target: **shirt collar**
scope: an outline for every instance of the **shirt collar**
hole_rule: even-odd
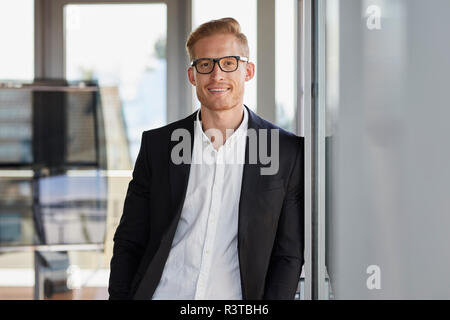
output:
[[[242,106],[244,115],[240,125],[226,140],[223,146],[230,146],[234,145],[236,140],[244,135],[245,137],[248,127],[248,112],[245,106]],[[212,148],[212,143],[207,136],[203,130],[202,125],[200,118],[200,114],[201,108],[197,111],[196,120],[196,126],[197,132],[201,134],[203,144],[210,144]]]

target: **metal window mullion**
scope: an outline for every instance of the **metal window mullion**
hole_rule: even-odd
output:
[[[189,60],[185,48],[185,43],[192,27],[192,0],[179,0],[167,1],[167,44],[166,48],[167,66],[167,122],[169,123],[184,117],[192,112],[192,89],[187,79],[186,71],[189,66]]]
[[[276,122],[275,78],[275,6],[275,0],[259,0],[257,3],[257,59],[258,63],[257,80],[257,111],[260,116],[271,122]]]
[[[63,17],[62,9],[64,4],[60,1],[52,0],[35,0],[35,54],[35,78],[64,78],[65,74],[64,69],[64,40]]]
[[[304,166],[305,178],[304,184],[305,196],[304,226],[305,230],[304,273],[305,280],[304,291],[304,300],[311,300],[313,297],[312,293],[313,283],[313,237],[312,212],[313,198],[312,151],[312,98],[310,89],[312,86],[312,70],[311,41],[312,27],[311,22],[312,5],[311,0],[299,0],[298,5],[298,16],[297,31],[298,53],[297,58],[299,70],[297,74],[297,93],[298,105],[300,109],[298,113],[299,132],[305,139],[305,162]]]
[[[314,86],[314,94],[313,101],[315,128],[315,136],[314,140],[315,148],[315,157],[314,162],[315,170],[315,183],[314,187],[315,193],[315,208],[314,212],[315,220],[314,228],[315,236],[315,256],[314,299],[324,300],[328,297],[326,286],[326,277],[325,254],[326,250],[325,243],[325,200],[325,163],[326,105],[326,72],[325,74],[326,58],[325,23],[325,0],[317,0],[314,4],[314,30],[313,34],[314,40],[314,51],[313,56],[314,74],[313,78]]]

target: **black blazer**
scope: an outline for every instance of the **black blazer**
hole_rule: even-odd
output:
[[[248,111],[248,128],[258,129],[279,129],[279,171],[274,175],[260,175],[260,168],[268,165],[248,163],[249,141],[247,136],[246,161],[244,165],[239,208],[238,235],[238,251],[243,299],[290,299],[294,298],[304,259],[304,139],[277,127],[257,115],[246,107]],[[193,147],[195,112],[186,118],[157,129],[150,130],[143,133],[141,145],[127,193],[122,216],[114,237],[113,257],[110,264],[109,299],[151,299],[162,275],[183,206],[188,183],[190,164],[174,164],[170,159],[171,149],[180,141],[171,141],[171,133],[178,128],[188,129],[191,135],[191,147]],[[270,130],[267,137],[270,151]]]

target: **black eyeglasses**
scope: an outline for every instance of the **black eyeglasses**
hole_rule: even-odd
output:
[[[213,72],[215,64],[217,62],[221,70],[225,72],[233,72],[237,70],[239,65],[239,61],[248,62],[249,60],[248,58],[240,56],[227,56],[219,58],[202,58],[196,59],[191,62],[191,66],[195,67],[198,73],[203,74],[208,74]]]

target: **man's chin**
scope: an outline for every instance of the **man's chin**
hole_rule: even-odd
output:
[[[207,104],[203,105],[203,106],[212,111],[220,111],[229,110],[233,108],[233,106],[227,105],[205,105]]]
[[[221,111],[228,110],[232,109],[238,105],[234,103],[223,104],[225,103],[212,103],[210,104],[202,103],[202,106],[212,111]]]

